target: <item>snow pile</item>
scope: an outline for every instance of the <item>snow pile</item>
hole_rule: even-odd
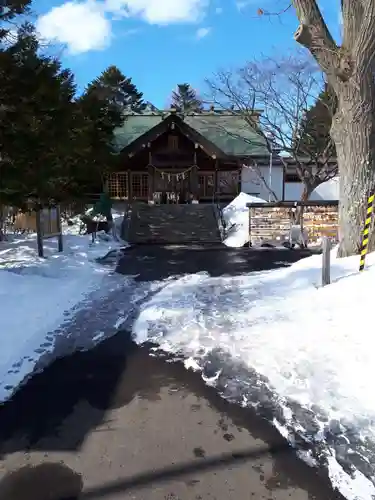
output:
[[[104,280],[113,270],[100,264],[95,260],[104,256],[111,251],[117,252],[127,244],[104,233],[99,235],[98,240],[92,245],[90,235],[79,235],[79,223],[77,218],[72,226],[64,226],[63,252],[59,253],[56,239],[44,240],[45,259],[38,258],[36,234],[23,236],[9,235],[9,241],[0,242],[0,306],[1,328],[0,337],[1,341],[0,360],[0,401],[9,397],[18,383],[34,369],[35,365],[42,354],[53,349],[54,340],[53,333],[79,306],[89,294],[98,289],[106,293],[104,282],[112,287],[112,282]],[[114,213],[117,228],[121,223],[121,216]]]
[[[228,229],[228,235],[223,242],[226,246],[238,248],[243,247],[249,240],[249,210],[246,205],[248,203],[266,203],[263,199],[241,192],[232,202],[223,209],[223,216],[226,226]]]
[[[313,192],[310,199],[314,199],[328,200],[330,201],[339,199],[339,179],[340,178],[336,177],[323,183],[318,186]]]
[[[368,270],[358,274],[359,257],[338,260],[332,251],[332,272],[333,284],[324,288],[320,287],[321,273],[321,255],[307,258],[287,268],[235,277],[211,277],[206,274],[197,274],[181,278],[168,284],[142,307],[133,331],[138,342],[152,341],[164,350],[186,359],[186,366],[200,369],[206,382],[216,386],[223,396],[242,405],[251,405],[272,422],[297,447],[303,442],[299,453],[311,464],[323,465],[328,468],[332,483],[349,499],[371,500],[375,494],[375,394],[373,390],[375,338],[366,316],[372,309],[372,291],[375,278],[375,254],[368,255]]]

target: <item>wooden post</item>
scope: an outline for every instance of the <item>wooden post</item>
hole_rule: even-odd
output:
[[[322,286],[325,286],[330,284],[330,262],[331,244],[330,239],[327,237],[323,237],[322,244]]]
[[[249,218],[248,216],[249,225],[248,230],[249,236],[248,247],[250,248],[252,246],[251,237],[251,218],[252,212],[251,214],[251,209],[252,208],[248,207],[249,212],[248,213]]]
[[[37,241],[38,255],[40,258],[44,258],[43,243],[42,225],[41,222],[41,210],[37,208],[36,213],[36,221],[37,237]]]
[[[149,204],[153,204],[154,202],[154,183],[155,171],[154,169],[150,164],[147,169],[148,175],[148,202]]]
[[[191,170],[190,175],[190,189],[194,200],[198,200],[198,174],[197,167],[198,166],[194,165]]]
[[[58,251],[61,252],[63,251],[63,240],[61,222],[61,216],[60,205],[57,205],[56,207],[57,229],[59,234],[58,235]]]

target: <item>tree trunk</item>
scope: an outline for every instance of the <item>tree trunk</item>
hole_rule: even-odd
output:
[[[1,204],[0,207],[0,242],[4,240],[5,240],[5,232],[4,225],[5,219],[4,208]]]
[[[358,254],[361,243],[361,236],[364,225],[368,196],[373,193],[375,186],[375,132],[374,128],[375,106],[374,100],[375,92],[372,74],[368,71],[368,77],[362,77],[360,81],[352,81],[340,84],[338,95],[338,111],[333,120],[331,135],[335,142],[339,167],[340,189],[339,224],[339,249],[338,256],[343,257]],[[369,241],[369,251],[375,250],[375,233],[371,231]]]
[[[309,199],[312,193],[317,186],[317,185],[310,183],[306,183],[305,181],[303,191],[301,195],[301,202],[307,202]]]
[[[309,182],[304,182],[304,187],[301,196],[300,201],[302,202],[306,202],[309,200],[310,196],[313,191],[317,186],[316,185]],[[301,207],[297,207],[295,215],[295,224],[300,224],[303,216],[303,213],[304,207],[299,206]]]
[[[375,25],[374,0],[342,0],[341,5],[343,15],[342,46],[336,44],[321,14],[317,0],[292,0],[300,24],[294,36],[295,40],[310,51],[325,74],[337,97],[337,111],[332,122],[331,136],[335,143],[339,169],[340,186],[339,231],[340,242],[338,256],[343,257],[358,253],[361,243],[361,234],[364,223],[368,196],[373,192],[375,185],[375,101],[374,67],[375,63]],[[369,241],[369,251],[375,250],[375,236],[371,227]]]

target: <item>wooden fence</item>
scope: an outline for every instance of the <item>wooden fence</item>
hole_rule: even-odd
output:
[[[250,245],[258,245],[265,244],[280,245],[288,243],[292,234],[295,230],[300,231],[307,241],[307,245],[319,245],[323,237],[327,235],[334,244],[338,242],[338,201],[312,201],[310,202],[286,202],[264,203],[251,203],[247,204],[249,211],[249,239]]]

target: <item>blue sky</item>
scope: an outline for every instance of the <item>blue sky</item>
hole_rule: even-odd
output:
[[[204,79],[220,68],[228,68],[245,64],[247,60],[273,54],[282,54],[297,48],[292,36],[298,24],[293,8],[281,16],[257,16],[257,10],[260,6],[266,11],[277,12],[288,6],[288,0],[94,0],[75,1],[50,0],[34,0],[33,8],[38,16],[37,27],[43,37],[65,45],[61,53],[64,64],[74,71],[79,88],[83,87],[111,64],[117,65],[125,75],[131,77],[146,98],[158,107],[166,106],[171,93],[178,83],[188,82],[202,94],[205,90]],[[339,36],[338,0],[320,0],[320,6],[335,37]]]

